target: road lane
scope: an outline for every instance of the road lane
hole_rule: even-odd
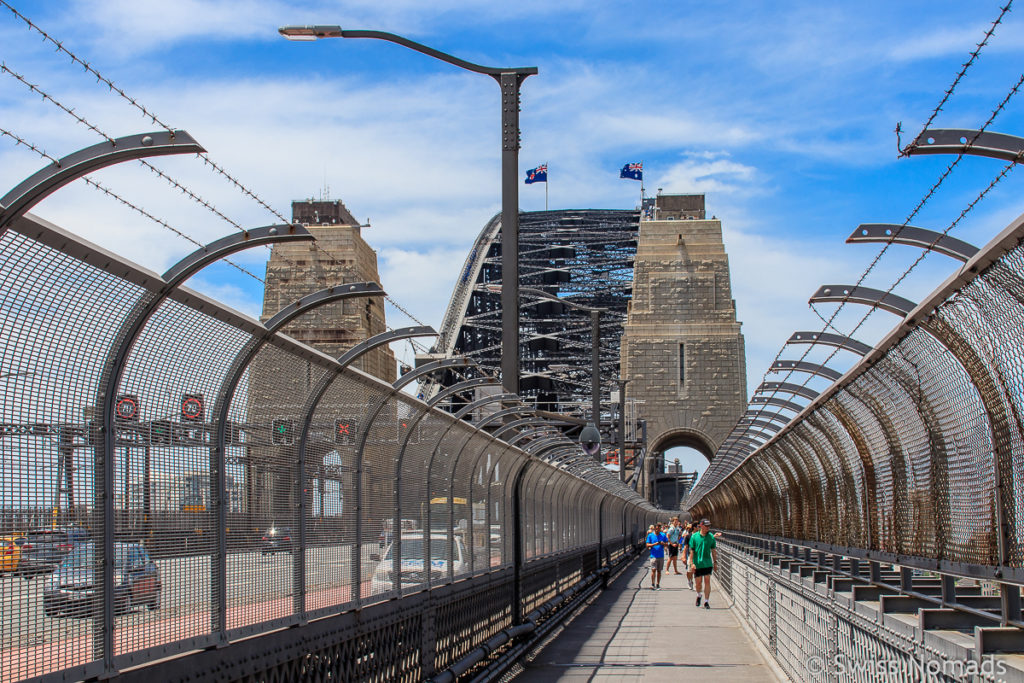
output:
[[[0,577],[0,683],[24,679],[92,661],[92,621],[86,618],[64,617],[47,617],[42,610],[42,591],[50,575],[39,575],[28,580],[8,574]],[[211,633],[210,556],[191,556],[157,560],[163,585],[160,608],[156,610],[138,607],[115,618],[115,655]],[[262,554],[258,552],[230,553],[227,564],[228,590],[228,628],[257,624],[293,614],[292,576],[293,556],[289,553]],[[315,609],[346,604],[352,599],[352,546],[307,548],[307,609]],[[362,558],[363,596],[370,595],[369,580],[378,563],[369,556],[381,552],[376,543],[363,546]]]

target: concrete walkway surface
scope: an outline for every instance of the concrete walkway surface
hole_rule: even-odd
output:
[[[730,608],[731,602],[714,583],[709,610],[695,607],[696,593],[689,588],[685,575],[665,574],[660,591],[651,590],[648,562],[638,562],[622,573],[596,600],[583,610],[551,641],[524,664],[524,671],[514,679],[518,683],[545,683],[557,681],[640,681],[681,683],[688,680],[713,683],[764,681],[779,681],[776,667],[771,666],[740,625]]]

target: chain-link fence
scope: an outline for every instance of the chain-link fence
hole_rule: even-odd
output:
[[[716,485],[699,486],[687,503],[694,515],[712,517],[716,526],[826,544],[837,549],[873,551],[871,556],[891,561],[1024,584],[1024,377],[1024,218],[1019,218],[908,316],[905,321],[830,389],[812,402],[800,415]]]
[[[83,241],[38,218],[18,218],[0,237],[0,435],[2,482],[0,681],[46,676],[56,680],[100,676],[187,651],[229,646],[245,637],[375,608],[383,616],[392,597],[392,619],[375,642],[369,623],[317,646],[353,677],[416,680],[439,670],[539,605],[619,557],[639,540],[655,510],[565,441],[534,456],[528,436],[510,430],[501,440],[463,420],[369,376],[234,311]]]

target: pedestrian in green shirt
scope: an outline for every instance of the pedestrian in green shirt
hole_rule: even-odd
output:
[[[716,543],[715,536],[709,532],[710,522],[706,519],[701,519],[698,532],[692,534],[689,541],[690,553],[690,570],[695,576],[697,596],[696,603],[697,608],[701,606],[702,599],[700,594],[703,588],[704,608],[710,610],[709,597],[711,589],[711,576],[717,557]]]

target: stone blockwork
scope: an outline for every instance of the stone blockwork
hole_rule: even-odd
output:
[[[634,274],[633,295],[621,345],[622,378],[629,380],[627,396],[643,401],[638,416],[647,421],[648,452],[652,470],[664,450],[676,446],[691,446],[712,457],[747,405],[744,342],[731,294],[729,267],[719,220],[679,218],[682,214],[704,216],[704,195],[665,195],[657,197],[659,220],[641,220]],[[647,476],[640,478],[644,486],[648,486]]]
[[[379,282],[376,253],[361,236],[361,229],[341,202],[309,202],[293,202],[293,215],[298,222],[313,215],[325,222],[306,226],[316,238],[316,243],[288,243],[274,246],[267,267],[262,321],[266,321],[283,307],[306,295],[330,286],[345,283],[370,281]],[[289,324],[284,330],[286,334],[335,358],[355,344],[386,330],[383,298],[378,296],[351,300],[321,307]],[[388,382],[396,380],[396,363],[393,353],[386,345],[363,355],[353,366]],[[311,214],[310,206],[319,209]]]
[[[293,218],[299,223],[317,219],[323,223],[306,225],[317,241],[274,245],[266,270],[264,302],[261,320],[265,322],[281,309],[307,295],[334,285],[379,280],[376,253],[361,236],[361,229],[341,202],[293,202]],[[296,430],[303,417],[306,398],[324,370],[298,365],[295,360],[267,346],[253,360],[248,378],[247,423],[266,429],[266,437],[275,420],[291,420]],[[297,318],[284,328],[283,333],[335,358],[356,344],[386,330],[384,304],[381,295],[342,301],[322,306]],[[295,444],[286,445],[250,445],[246,476],[246,509],[257,518],[295,527]],[[318,405],[307,453],[307,473],[323,490],[325,477],[317,474],[326,457],[348,459],[352,453],[334,443],[334,420],[352,420],[356,426],[366,410],[367,396],[330,391]],[[361,356],[353,366],[390,383],[397,379],[396,362],[392,351],[386,344]],[[350,493],[352,484],[347,469],[338,482]],[[346,505],[346,516],[355,509]],[[311,500],[306,509],[316,509]]]

